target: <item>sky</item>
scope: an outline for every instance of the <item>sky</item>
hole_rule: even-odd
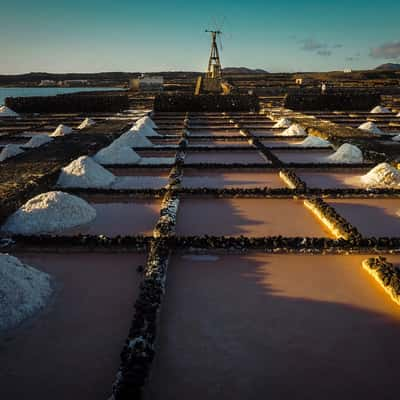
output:
[[[90,72],[113,71],[143,72],[187,70],[203,71],[206,67],[209,51],[209,36],[203,31],[207,28],[219,28],[223,31],[221,61],[223,66],[244,66],[252,68],[262,68],[271,72],[291,72],[341,70],[345,68],[366,69],[388,62],[400,62],[400,1],[354,1],[332,0],[277,1],[259,0],[202,0],[194,3],[189,0],[152,1],[118,0],[71,0],[58,2],[54,0],[11,0],[0,5],[0,74],[13,74],[31,72]]]

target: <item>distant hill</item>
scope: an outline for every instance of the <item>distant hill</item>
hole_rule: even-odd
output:
[[[254,69],[243,67],[227,67],[222,69],[224,73],[233,74],[265,74],[269,72],[262,69]]]
[[[385,63],[375,68],[375,70],[396,71],[400,71],[400,64],[390,63]]]

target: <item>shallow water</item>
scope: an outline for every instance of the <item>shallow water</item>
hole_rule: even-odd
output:
[[[0,87],[0,105],[3,105],[6,97],[23,97],[46,96],[53,96],[59,94],[73,93],[80,92],[96,91],[113,90],[121,90],[121,88],[97,87],[20,87]]]

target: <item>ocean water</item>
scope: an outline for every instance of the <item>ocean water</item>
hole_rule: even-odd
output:
[[[121,90],[121,88],[99,87],[35,87],[0,87],[0,105],[3,105],[6,97],[21,97],[44,96],[51,96],[59,94],[80,92],[89,91],[116,90]]]

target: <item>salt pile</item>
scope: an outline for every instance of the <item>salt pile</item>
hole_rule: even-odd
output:
[[[81,156],[62,169],[56,185],[63,187],[92,188],[108,188],[115,180],[115,176],[92,159],[86,156]]]
[[[52,292],[51,279],[50,275],[24,264],[17,258],[7,254],[0,253],[0,331],[8,330],[15,327],[24,320],[45,307],[49,299]]]
[[[60,124],[50,136],[54,136],[52,137],[59,136],[63,136],[69,134],[70,134],[74,131],[73,130],[71,127],[61,124]]]
[[[363,163],[363,158],[362,151],[356,146],[346,143],[339,147],[335,153],[325,158],[325,161],[329,163],[344,163],[348,164],[355,163]]]
[[[385,187],[400,188],[400,171],[393,167],[387,163],[380,163],[371,170],[365,175],[360,178],[362,183],[369,187]]]
[[[86,118],[78,127],[77,129],[81,130],[94,125],[96,124],[95,121],[89,118]]]
[[[374,114],[377,113],[391,113],[391,112],[388,108],[381,106],[377,106],[375,107],[369,112]]]
[[[26,147],[33,148],[39,147],[44,144],[48,143],[54,140],[52,138],[45,134],[39,134],[41,135],[36,135],[31,138],[24,146]]]
[[[161,136],[154,130],[156,126],[152,120],[148,117],[144,117],[144,118],[139,119],[131,129],[130,131],[134,132],[139,132],[145,136],[150,136],[148,137],[155,136]]]
[[[112,143],[117,144],[124,146],[140,148],[143,147],[152,147],[153,143],[145,136],[140,132],[136,132],[130,130],[121,135],[121,136]]]
[[[383,131],[374,123],[370,121],[362,124],[358,127],[358,129],[375,134],[383,134]]]
[[[283,136],[306,136],[307,134],[303,127],[298,124],[294,123],[296,124],[293,124],[279,135]]]
[[[11,234],[20,234],[25,235],[44,234],[64,231],[64,230],[86,224],[92,221],[96,216],[96,210],[81,198],[59,191],[53,191],[41,194],[31,199],[17,210],[17,211],[8,218],[2,228],[2,231]]]
[[[152,119],[148,116],[144,116],[136,121],[136,125],[138,126],[145,125],[151,127],[152,129],[156,129],[157,127],[157,126]]]
[[[396,141],[400,141],[400,134],[395,136],[392,138],[392,140],[398,142]]]
[[[2,150],[0,153],[0,162],[1,162],[7,159],[15,156],[19,154],[23,153],[23,151],[19,145],[15,144],[7,144]]]
[[[5,106],[0,106],[0,117],[17,117],[20,115],[9,108]]]
[[[396,117],[400,117],[400,111],[396,116]]]
[[[273,126],[273,128],[288,128],[290,127],[292,123],[290,119],[284,118],[280,118]]]
[[[331,143],[328,141],[319,137],[310,135],[302,142],[298,144],[298,146],[305,147],[318,147],[322,148],[331,147]]]
[[[95,161],[99,163],[104,165],[131,164],[136,164],[140,162],[140,157],[131,147],[122,145],[114,142],[110,145],[100,150],[94,157]]]

